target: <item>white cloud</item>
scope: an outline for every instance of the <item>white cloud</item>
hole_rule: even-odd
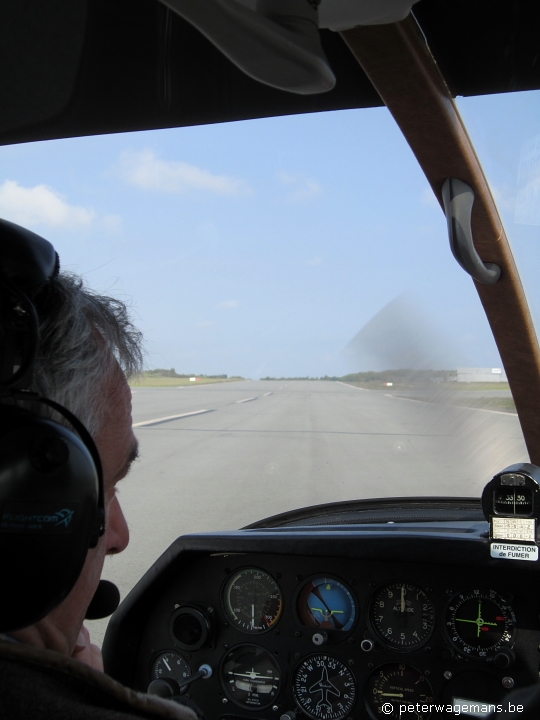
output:
[[[498,185],[496,186],[491,183],[489,183],[490,190],[498,209],[502,213],[514,213],[516,201],[515,192],[507,185]]]
[[[120,215],[112,214],[107,214],[100,218],[99,222],[99,226],[108,234],[113,235],[118,235],[122,233],[123,229],[123,220]]]
[[[540,225],[540,171],[538,177],[530,180],[526,185],[519,190],[515,204],[515,222],[519,224],[534,225]]]
[[[425,188],[421,196],[421,200],[422,204],[429,205],[436,207],[439,207],[439,203],[431,187],[427,187],[429,188]]]
[[[216,305],[216,309],[233,309],[239,306],[241,304],[236,300],[225,300],[220,302]]]
[[[314,266],[318,266],[322,264],[322,259],[319,257],[315,257],[308,261],[308,263],[309,265]]]
[[[415,226],[415,232],[424,235],[429,235],[438,232],[439,228],[436,226],[420,223]]]
[[[147,149],[139,152],[127,151],[120,156],[120,171],[123,178],[130,184],[143,189],[172,193],[184,193],[190,190],[198,190],[211,192],[221,195],[237,195],[249,193],[250,189],[247,183],[243,180],[228,176],[216,175],[208,171],[181,161],[166,161],[158,158],[152,151]]]
[[[523,144],[522,149],[518,174],[518,191],[515,206],[515,222],[519,224],[534,225],[540,225],[540,134]]]
[[[0,216],[15,223],[28,227],[41,226],[39,225],[69,229],[76,229],[90,226],[95,218],[95,214],[93,210],[69,204],[62,195],[46,185],[38,185],[27,188],[12,180],[5,180],[0,186]]]
[[[286,186],[291,187],[292,191],[288,196],[288,200],[297,201],[307,200],[319,196],[322,192],[322,187],[318,182],[306,175],[299,173],[289,173],[281,172],[277,176],[281,183]]]

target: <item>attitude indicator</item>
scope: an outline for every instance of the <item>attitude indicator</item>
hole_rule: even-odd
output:
[[[297,610],[301,623],[306,627],[340,631],[349,631],[353,627],[356,616],[356,604],[351,593],[343,583],[333,578],[319,577],[310,580],[303,586],[298,595],[297,602]]]

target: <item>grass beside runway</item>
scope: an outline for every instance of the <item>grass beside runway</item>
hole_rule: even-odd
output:
[[[195,381],[191,381],[187,378],[159,377],[139,376],[130,380],[130,386],[135,388],[148,387],[170,387],[189,386],[193,387],[199,385],[236,382],[245,378],[236,377],[219,379],[215,378],[199,378]]]
[[[452,399],[454,405],[505,412],[516,413],[515,402],[514,404],[513,398],[489,397],[483,396],[476,398],[461,398],[457,396]]]
[[[393,395],[419,401],[440,403],[445,402],[457,406],[512,413],[516,413],[515,404],[511,396],[508,383],[451,383],[415,384],[395,383],[390,386],[377,381],[364,383],[360,382],[351,382],[347,384],[369,390],[381,390]],[[493,396],[495,391],[501,391],[508,392],[508,397]]]
[[[447,383],[429,383],[428,386],[439,388],[453,392],[466,391],[484,391],[488,392],[506,390],[510,389],[508,383],[464,383],[451,382]],[[360,387],[364,389],[386,389],[390,387],[394,390],[413,390],[419,386],[415,383],[394,383],[389,386],[386,382],[376,381],[368,382],[346,381],[341,381],[349,385]]]

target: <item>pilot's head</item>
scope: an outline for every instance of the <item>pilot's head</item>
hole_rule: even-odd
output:
[[[115,493],[116,484],[126,475],[137,454],[137,443],[131,427],[131,394],[127,381],[128,376],[140,371],[142,363],[141,335],[132,325],[125,305],[116,299],[96,294],[86,288],[81,279],[72,274],[60,273],[39,296],[36,306],[40,321],[40,342],[31,389],[61,404],[77,416],[93,436],[103,465],[106,531],[99,539],[96,547],[89,550],[81,573],[75,585],[63,602],[33,626],[10,634],[18,640],[69,655],[73,654],[86,612],[98,584],[105,556],[121,552],[128,545],[129,537],[127,525]]]

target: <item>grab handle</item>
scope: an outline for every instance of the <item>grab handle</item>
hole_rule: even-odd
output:
[[[447,178],[442,187],[442,196],[447,220],[450,248],[456,260],[461,267],[478,282],[488,285],[494,285],[500,277],[501,270],[498,265],[491,263],[484,263],[479,256],[474,246],[471,227],[471,216],[474,199],[474,192],[471,187],[461,180],[454,178]]]

